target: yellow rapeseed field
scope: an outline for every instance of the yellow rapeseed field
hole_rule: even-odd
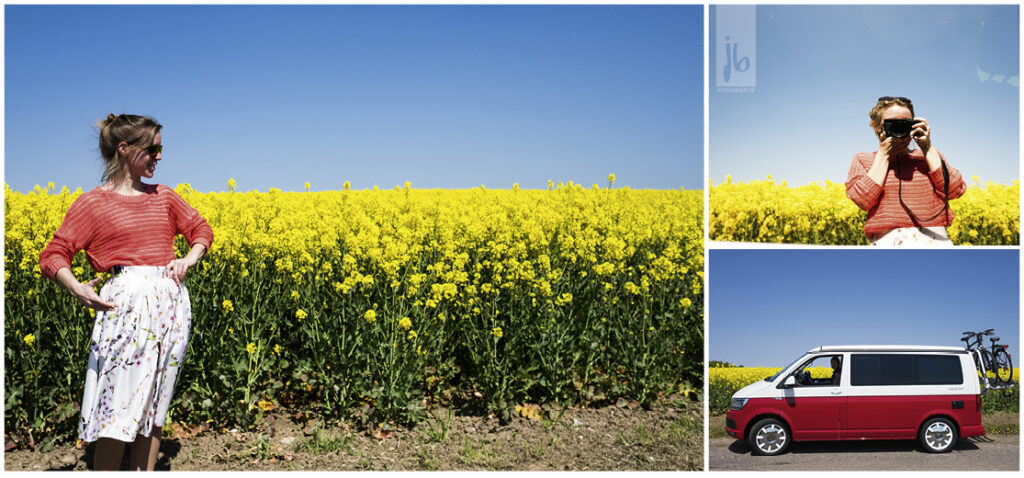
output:
[[[317,192],[236,192],[233,180],[228,192],[200,193],[183,184],[175,189],[211,223],[215,236],[213,247],[188,278],[195,317],[188,355],[171,413],[173,421],[247,424],[255,414],[278,408],[371,421],[415,422],[428,404],[455,400],[506,415],[525,402],[565,404],[609,401],[624,397],[650,402],[660,395],[698,388],[702,382],[703,264],[702,191],[586,188],[571,184],[540,190],[511,189],[429,190],[405,188]],[[38,256],[80,191],[56,190],[52,184],[23,193],[5,188],[5,268],[8,430],[72,429],[84,370],[93,316],[56,285],[39,276]],[[82,282],[94,275],[80,252],[72,266]],[[185,253],[181,236],[175,246]]]
[[[767,179],[735,183],[727,176],[726,182],[718,185],[709,184],[710,229],[709,236],[711,240],[836,245],[868,245],[863,229],[867,214],[846,197],[845,184],[828,181],[790,188],[785,181],[777,182],[769,175]],[[949,202],[956,216],[948,231],[951,238],[956,245],[1019,245],[1019,181],[1014,180],[1012,185],[997,184],[991,181],[983,183],[976,176],[963,196]]]

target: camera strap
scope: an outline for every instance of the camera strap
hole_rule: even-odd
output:
[[[897,158],[897,178],[899,181],[898,198],[901,205],[918,225],[918,226],[922,226],[923,223],[934,219],[948,210],[949,206],[948,192],[949,188],[949,172],[944,160],[939,159],[942,168],[944,181],[944,205],[943,209],[931,217],[922,221],[918,218],[904,202],[902,199],[902,190],[901,167],[901,160]]]

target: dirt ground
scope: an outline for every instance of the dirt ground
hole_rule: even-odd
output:
[[[301,425],[281,416],[270,416],[259,431],[204,432],[190,438],[166,438],[162,441],[157,466],[157,470],[248,470],[271,471],[310,470],[701,470],[703,466],[703,406],[701,402],[684,400],[646,410],[633,406],[612,406],[599,409],[569,409],[556,421],[518,416],[504,426],[496,418],[453,416],[449,423],[442,411],[440,419],[424,421],[411,430],[396,430],[386,437],[378,436],[343,425],[324,429],[311,425]],[[5,471],[56,470],[86,470],[92,467],[92,446],[64,445],[47,452],[18,449],[5,452]]]

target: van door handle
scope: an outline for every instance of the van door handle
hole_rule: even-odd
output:
[[[831,393],[833,395],[839,395],[843,392],[840,390],[832,390]]]

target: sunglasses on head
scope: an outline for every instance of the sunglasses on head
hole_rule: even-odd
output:
[[[908,104],[912,104],[911,100],[905,97],[899,96],[895,97],[889,96],[883,96],[878,98],[878,102],[890,102],[898,100],[904,102]]]

